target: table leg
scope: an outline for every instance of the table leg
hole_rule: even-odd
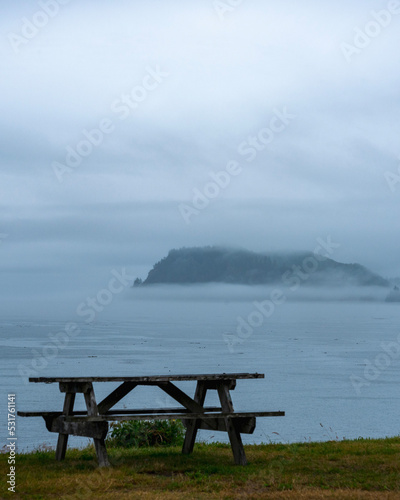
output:
[[[194,445],[196,438],[198,429],[200,424],[200,419],[194,420],[187,420],[185,437],[182,449],[182,453],[186,454],[190,454],[193,450]],[[198,381],[197,384],[194,399],[194,401],[204,407],[204,403],[207,389],[206,384],[202,381]]]
[[[68,434],[60,434],[58,435],[58,439],[56,451],[56,460],[60,461],[64,459],[65,457],[68,441]],[[76,393],[66,392],[64,401],[63,414],[68,415],[72,414],[75,400]]]
[[[235,462],[238,465],[247,465],[247,460],[246,458],[240,433],[238,429],[235,424],[235,420],[229,417],[225,417],[225,422],[226,428],[228,433]],[[234,411],[232,402],[228,386],[225,384],[218,384],[218,393],[221,404],[222,410],[224,412],[230,413]]]
[[[104,438],[93,438],[97,456],[99,465],[100,467],[104,467],[111,466],[109,462]],[[94,390],[92,385],[90,382],[88,390],[84,394],[85,401],[87,409],[88,416],[98,416],[99,414],[97,404],[95,398]]]

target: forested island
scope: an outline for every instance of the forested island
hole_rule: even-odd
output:
[[[292,286],[300,280],[309,285],[348,286],[368,286],[389,287],[391,282],[357,263],[347,264],[338,262],[321,253],[305,252],[277,253],[258,253],[246,250],[208,246],[176,249],[169,250],[168,255],[155,264],[144,281],[138,279],[134,282],[136,286],[144,286],[156,284],[179,284],[220,283],[250,285],[263,285],[281,283]]]

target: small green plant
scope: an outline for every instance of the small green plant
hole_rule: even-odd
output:
[[[111,424],[110,433],[107,442],[110,446],[119,447],[139,447],[162,446],[177,446],[182,445],[185,433],[185,429],[181,421],[177,420],[138,420],[140,421],[130,420]]]

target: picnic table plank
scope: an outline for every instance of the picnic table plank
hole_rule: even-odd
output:
[[[46,423],[46,428],[51,432],[55,432],[64,435],[64,434],[94,438],[105,439],[108,432],[108,422],[104,420],[101,422],[66,422],[63,415],[48,415],[43,417]]]
[[[175,414],[177,413],[165,414],[161,413],[157,415],[151,414],[129,415],[107,415],[89,416],[89,417],[77,415],[65,416],[65,421],[72,422],[76,421],[89,422],[99,422],[104,420],[111,421],[138,420],[144,420],[161,419],[170,420],[177,419],[182,419],[186,420],[195,419],[210,420],[230,417],[233,418],[239,418],[260,417],[264,416],[273,417],[280,417],[285,415],[285,412],[281,411],[259,412],[223,412],[216,413],[199,413]]]
[[[225,373],[221,374],[200,374],[164,375],[133,377],[116,376],[108,377],[32,377],[28,380],[33,383],[78,382],[136,382],[140,384],[144,382],[157,382],[180,381],[207,380],[207,381],[220,380],[256,379],[265,378],[264,374],[254,373]]]
[[[256,426],[256,417],[254,416],[247,417],[241,416],[243,417],[235,417],[236,426],[240,433],[249,434],[253,434]],[[207,420],[203,420],[199,419],[200,423],[198,429],[202,429],[207,430],[210,428],[208,426],[211,422],[215,430],[218,431],[227,432],[226,423],[224,418],[217,418],[212,419],[207,417]],[[186,421],[182,419],[184,426]]]
[[[99,414],[107,416],[110,415],[136,415],[143,414],[172,413],[185,413],[190,414],[190,410],[183,407],[177,407],[175,408],[155,408],[133,409],[119,409],[109,410],[103,413],[99,411]],[[18,411],[18,416],[29,417],[35,417],[58,416],[63,413],[59,411],[40,411],[30,412]],[[223,410],[220,406],[209,406],[204,408],[204,410],[210,412],[215,412]],[[76,415],[80,415],[82,416],[87,415],[87,411],[81,410],[74,410],[69,414],[74,416]]]

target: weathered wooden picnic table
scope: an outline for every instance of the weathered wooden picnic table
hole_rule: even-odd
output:
[[[256,425],[256,417],[277,417],[286,415],[283,411],[234,412],[230,391],[235,389],[237,379],[262,379],[265,375],[256,373],[223,373],[219,374],[144,376],[140,377],[78,377],[30,378],[29,381],[35,383],[58,383],[60,392],[65,394],[63,410],[58,412],[53,411],[17,412],[20,417],[44,417],[48,431],[59,433],[56,451],[56,460],[64,460],[69,435],[83,436],[93,438],[99,466],[110,466],[104,441],[108,432],[108,422],[133,420],[180,419],[184,423],[186,430],[182,453],[187,454],[192,453],[198,429],[205,429],[215,431],[223,431],[228,433],[234,458],[236,464],[243,465],[247,463],[240,433],[253,433]],[[157,386],[182,406],[177,408],[111,409],[137,386]],[[122,383],[98,404],[96,400],[93,384],[101,382],[119,382]],[[221,407],[204,407],[207,390],[217,390]],[[173,382],[197,381],[194,399],[175,385]],[[83,393],[87,411],[74,411],[76,393]]]

